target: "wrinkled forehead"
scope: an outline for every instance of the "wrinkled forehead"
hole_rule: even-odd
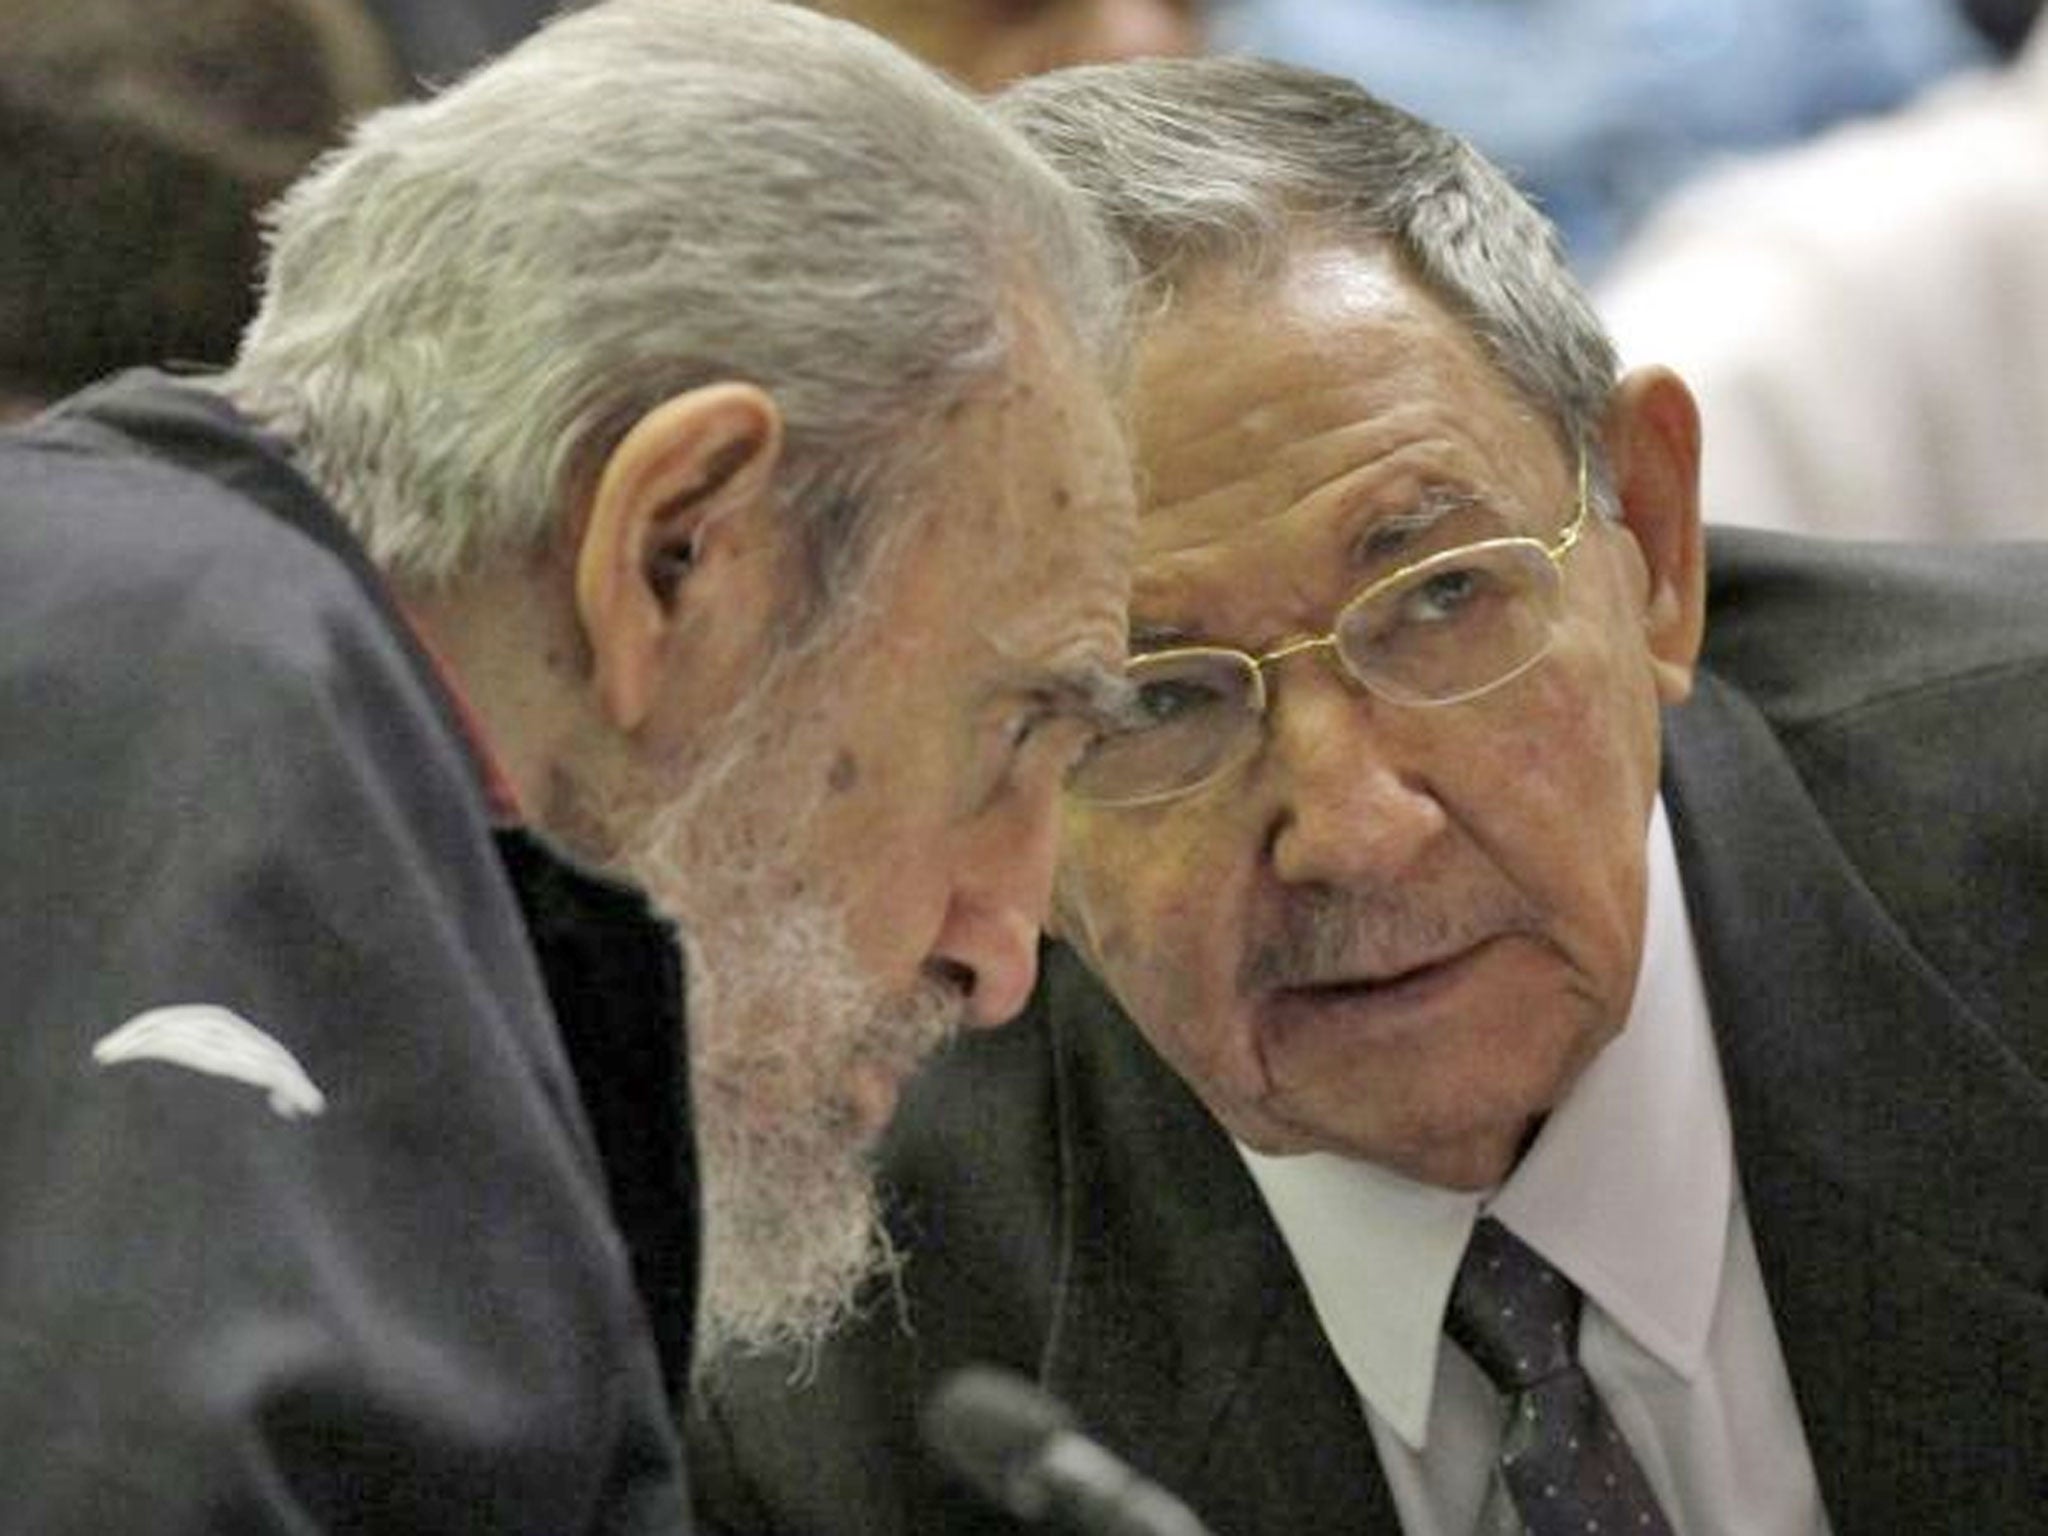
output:
[[[941,427],[935,471],[925,484],[919,541],[931,544],[932,561],[988,649],[1020,660],[1054,658],[1071,651],[1115,659],[1122,647],[1137,518],[1129,453],[1108,389],[1070,337],[1050,328],[1019,337],[1011,368],[966,399]]]
[[[1262,603],[1275,623],[1284,608],[1316,611],[1370,562],[1356,553],[1382,523],[1417,524],[1463,508],[1478,537],[1548,527],[1566,471],[1549,427],[1510,389],[1462,324],[1383,252],[1311,247],[1262,277],[1215,272],[1184,285],[1140,337],[1128,406],[1142,493],[1134,606],[1138,620],[1178,620],[1226,595]],[[1200,617],[1232,628],[1257,628],[1251,617],[1203,611]]]
[[[971,472],[984,476],[978,502],[985,512],[985,551],[1009,563],[1038,556],[1056,561],[1105,554],[1127,569],[1133,553],[1137,516],[1131,449],[1120,410],[1100,369],[1066,328],[1039,317],[1015,337],[1011,369],[962,410],[957,445],[948,451]]]

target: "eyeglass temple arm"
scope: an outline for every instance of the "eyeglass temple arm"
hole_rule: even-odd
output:
[[[1582,536],[1589,512],[1589,467],[1588,456],[1582,444],[1578,454],[1577,487],[1577,504],[1575,514],[1569,526],[1562,532],[1556,545],[1546,551],[1552,561],[1560,564]]]

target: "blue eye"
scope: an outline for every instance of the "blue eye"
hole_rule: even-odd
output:
[[[1473,606],[1488,597],[1497,585],[1486,570],[1476,566],[1459,566],[1432,573],[1403,595],[1400,620],[1405,623],[1441,623],[1457,619]]]
[[[1134,729],[1144,729],[1173,722],[1215,707],[1224,702],[1224,697],[1214,685],[1195,678],[1171,677],[1137,683],[1134,700]]]

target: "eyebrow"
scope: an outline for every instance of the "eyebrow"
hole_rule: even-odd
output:
[[[1482,493],[1439,480],[1423,484],[1409,505],[1376,518],[1352,535],[1345,546],[1352,563],[1366,567],[1378,561],[1398,562],[1401,553],[1399,544],[1436,526],[1446,518],[1467,511],[1498,511],[1494,499]],[[1206,639],[1201,631],[1183,625],[1134,622],[1129,629],[1129,649],[1135,655],[1184,647],[1221,643]],[[1371,548],[1374,539],[1394,534],[1398,542],[1391,550],[1377,551]]]
[[[1026,680],[1021,690],[1033,695],[1054,710],[1099,732],[1117,729],[1128,721],[1135,690],[1120,670],[1091,662],[1042,671]]]
[[[1399,556],[1401,544],[1434,528],[1448,518],[1462,512],[1493,510],[1494,504],[1489,497],[1468,489],[1439,482],[1425,483],[1407,508],[1374,519],[1357,530],[1347,546],[1354,564],[1369,564],[1388,555]]]
[[[1176,625],[1132,623],[1129,633],[1128,647],[1133,654],[1140,654],[1198,643],[1195,631]]]

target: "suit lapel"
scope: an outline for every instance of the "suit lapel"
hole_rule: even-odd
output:
[[[2048,1253],[2048,1104],[1995,1038],[1915,952],[1855,871],[1762,716],[1707,674],[1692,702],[1668,720],[1666,793],[1727,1081],[1741,1180],[1781,1340],[1836,1531],[1991,1528],[2042,1491],[2040,1469],[1986,1467],[1983,1446],[2042,1444],[2043,1381],[2048,1379],[2048,1308],[2039,1291]],[[1976,1497],[1989,1523],[1956,1524]]]
[[[1265,1531],[1356,1536],[1399,1531],[1356,1396],[1323,1338],[1289,1257],[1235,1151],[1215,1123],[1072,957],[1061,952],[1052,969],[1062,1165],[1062,1273],[1044,1367],[1045,1382],[1107,1443],[1187,1500],[1220,1536],[1258,1536]]]

